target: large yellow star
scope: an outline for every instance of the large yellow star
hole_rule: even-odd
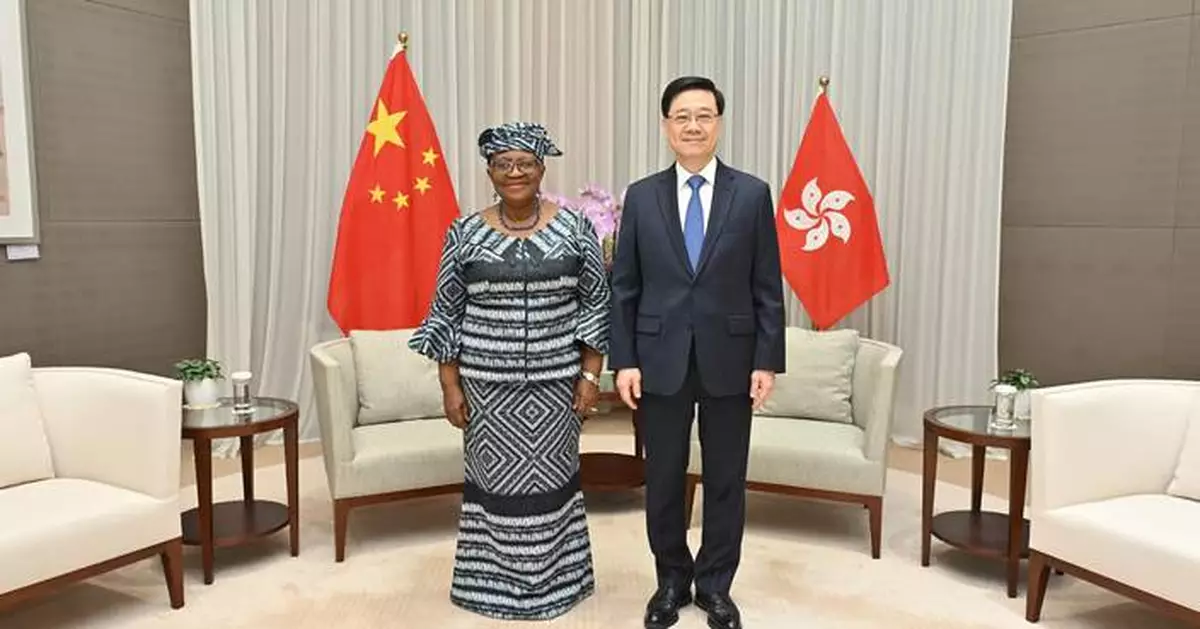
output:
[[[436,159],[440,156],[433,150],[432,146],[423,153],[423,163],[431,166],[435,165]]]
[[[399,210],[399,209],[409,207],[409,196],[399,191],[392,201],[396,204],[396,209]]]
[[[371,198],[371,203],[378,203],[382,202],[385,191],[377,183],[374,188],[369,191]]]
[[[429,183],[429,179],[425,177],[420,177],[422,178],[417,178],[413,186],[423,195],[433,186]]]
[[[398,124],[402,121],[407,114],[406,110],[393,113],[388,112],[387,107],[381,98],[377,103],[376,116],[367,126],[367,132],[374,136],[374,155],[377,156],[385,144],[391,143],[402,148],[406,147],[397,129]]]

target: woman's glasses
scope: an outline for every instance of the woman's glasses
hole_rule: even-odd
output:
[[[538,161],[531,159],[514,160],[508,159],[500,159],[489,162],[489,169],[503,174],[511,172],[515,166],[520,174],[527,174],[535,172],[538,166]]]

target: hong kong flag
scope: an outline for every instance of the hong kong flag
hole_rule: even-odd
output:
[[[890,279],[872,198],[825,93],[817,98],[788,179],[782,191],[776,219],[783,274],[817,329],[827,329],[888,286]]]

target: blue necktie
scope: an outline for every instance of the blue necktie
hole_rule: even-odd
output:
[[[684,239],[691,267],[694,272],[697,268],[704,239],[703,210],[699,190],[706,180],[700,175],[694,175],[686,181],[693,191],[687,208],[684,227]]]

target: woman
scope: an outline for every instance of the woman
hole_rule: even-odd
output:
[[[446,234],[435,296],[427,317],[410,340],[410,348],[438,362],[446,415],[451,423],[464,431],[465,483],[451,594],[453,604],[487,616],[504,619],[548,619],[560,615],[594,592],[592,557],[579,476],[580,414],[598,399],[598,377],[607,348],[609,290],[600,246],[591,222],[579,212],[558,207],[540,198],[545,155],[562,155],[540,124],[510,123],[485,130],[477,140],[499,202],[481,211],[455,220]]]

